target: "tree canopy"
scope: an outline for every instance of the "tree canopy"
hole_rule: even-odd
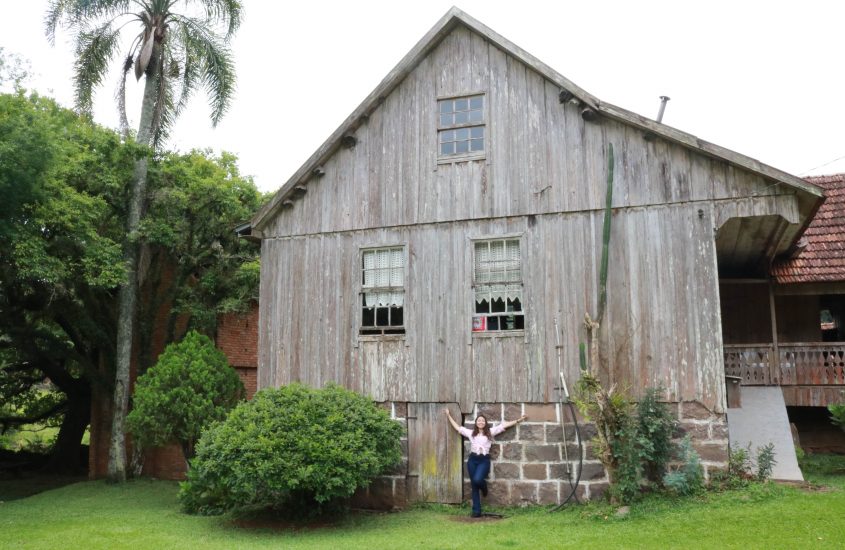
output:
[[[146,151],[45,97],[20,93],[0,95],[0,196],[14,198],[0,203],[3,213],[0,225],[0,404],[0,428],[38,421],[62,424],[54,452],[55,465],[73,468],[77,464],[80,441],[89,420],[92,386],[110,387],[114,376],[117,315],[117,288],[126,278],[120,247],[125,235],[127,180],[132,178],[135,159]],[[212,333],[218,312],[236,310],[257,294],[257,246],[237,237],[232,229],[258,209],[261,197],[251,180],[240,175],[233,155],[196,151],[185,154],[168,153],[156,157],[151,165],[147,212],[139,234],[144,243],[138,365],[141,371],[156,360],[150,348],[157,315],[163,316],[168,327],[166,341],[172,341],[190,327]]]

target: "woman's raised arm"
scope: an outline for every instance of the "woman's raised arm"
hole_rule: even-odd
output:
[[[447,417],[451,425],[454,429],[454,430],[459,432],[460,434],[460,426],[453,418],[448,408],[443,408],[443,412]]]
[[[507,422],[503,422],[502,425],[503,429],[508,429],[519,423],[524,421],[528,418],[526,415],[522,415],[521,417],[516,420],[511,421]]]

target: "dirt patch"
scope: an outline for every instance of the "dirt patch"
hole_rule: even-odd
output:
[[[461,515],[459,516],[450,516],[450,520],[460,523],[468,523],[491,522],[495,522],[504,519],[504,516],[492,515],[487,515],[479,517],[474,517]]]
[[[243,529],[265,529],[279,531],[305,531],[331,529],[341,526],[358,516],[370,516],[383,514],[389,512],[378,512],[366,510],[352,510],[345,514],[322,517],[310,519],[293,519],[269,512],[261,512],[243,517],[232,519],[229,523],[232,527]]]
[[[792,487],[810,493],[824,493],[833,492],[832,488],[828,486],[815,484],[805,481],[776,481],[777,484],[784,486]]]
[[[319,530],[333,528],[341,524],[340,520],[335,521],[327,520],[318,520],[306,522],[302,521],[293,521],[288,519],[264,517],[266,518],[237,519],[232,521],[231,525],[236,528],[243,529],[267,529],[277,531],[302,531]]]

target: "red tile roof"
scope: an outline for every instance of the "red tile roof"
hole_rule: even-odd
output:
[[[771,274],[779,284],[791,283],[826,282],[845,281],[845,173],[835,175],[819,176],[804,178],[809,182],[823,188],[826,199],[805,231],[802,242],[806,242],[806,247],[794,258],[773,264]]]

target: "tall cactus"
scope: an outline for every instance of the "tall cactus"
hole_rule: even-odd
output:
[[[614,171],[614,153],[612,144],[608,143],[608,164],[605,207],[603,224],[602,245],[602,253],[600,270],[599,289],[599,298],[598,311],[596,322],[601,324],[606,307],[607,295],[608,262],[609,252],[609,244],[611,236],[612,202]]]
[[[606,192],[602,240],[602,253],[599,277],[599,291],[598,310],[595,320],[587,312],[584,322],[588,332],[590,355],[589,365],[585,368],[583,355],[581,359],[581,370],[588,370],[595,375],[598,368],[600,359],[599,348],[599,333],[607,302],[607,286],[609,255],[609,246],[611,234],[612,202],[614,171],[614,154],[612,144],[608,144],[607,154],[608,162]]]

